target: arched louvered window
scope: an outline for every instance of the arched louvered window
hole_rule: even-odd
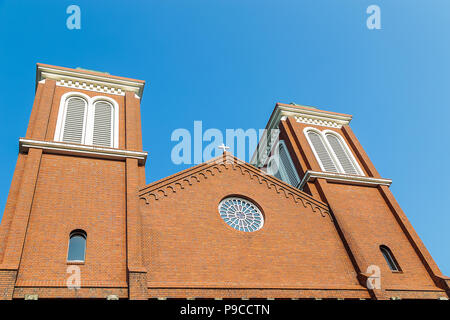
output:
[[[283,181],[284,181],[295,187],[297,187],[297,186],[300,181],[300,180],[297,173],[284,141],[280,141],[279,146],[280,173]]]
[[[364,175],[356,160],[345,142],[339,134],[330,130],[326,130],[322,132],[316,129],[311,128],[307,128],[303,131],[307,137],[314,154],[316,157],[322,170],[326,172],[330,172],[354,175]]]
[[[114,119],[113,107],[111,103],[101,100],[94,103],[94,120],[93,131],[92,144],[95,145],[102,146],[111,147],[114,135],[113,129],[114,129],[113,123]]]
[[[361,173],[353,157],[347,147],[341,139],[334,133],[329,132],[325,134],[326,139],[331,147],[342,169],[344,174],[360,175]]]
[[[269,161],[268,166],[269,174],[270,174],[281,180],[282,180],[282,177],[280,173],[279,166],[280,161],[273,158]]]
[[[337,168],[338,168],[329,151],[323,138],[322,134],[314,130],[309,130],[305,132],[307,136],[314,153],[323,171],[332,172],[339,172]]]
[[[81,230],[77,229],[79,230],[75,230],[70,233],[69,242],[68,254],[67,261],[76,262],[84,262],[85,260],[86,243],[87,235],[85,231]]]
[[[60,141],[64,142],[118,148],[118,135],[119,125],[118,121],[119,109],[117,102],[109,97],[98,96],[92,97],[80,92],[70,92],[63,95],[61,99],[60,107],[57,124],[54,137],[55,141]]]
[[[391,271],[401,271],[401,270],[391,251],[387,246],[381,245],[380,247],[380,251],[381,251]]]
[[[299,184],[300,180],[284,141],[280,141],[277,147],[278,154],[275,154],[272,158],[268,163],[268,173],[285,182],[295,187]]]
[[[80,97],[75,96],[67,99],[65,104],[64,117],[64,121],[61,140],[67,142],[82,144],[84,143],[86,127],[87,107],[87,101]]]

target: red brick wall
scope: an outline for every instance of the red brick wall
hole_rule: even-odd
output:
[[[125,162],[43,154],[41,163],[22,257],[16,286],[65,286],[67,277],[67,252],[70,231],[81,228],[87,232],[86,262],[81,266],[81,286],[102,287],[111,287],[126,286],[125,191]]]
[[[318,179],[314,182],[309,182],[305,189],[314,196],[329,204],[332,211],[336,218],[337,227],[343,231],[342,241],[349,243],[350,254],[357,259],[357,266],[363,274],[368,266],[374,264],[381,268],[383,289],[400,290],[397,294],[407,296],[402,290],[430,290],[439,296],[446,296],[433,280],[434,274],[440,274],[439,270],[410,225],[400,208],[388,203],[380,188],[339,183],[330,183],[322,179]],[[290,118],[280,124],[282,136],[289,139],[292,143],[288,144],[293,161],[303,172],[307,170],[321,171],[317,161],[305,136],[303,131],[305,127],[314,127],[320,130],[332,130],[340,134],[346,142],[365,175],[371,177],[380,177],[378,173],[351,130],[348,126],[337,129],[306,124],[296,122],[295,119]],[[403,272],[399,273],[394,273],[390,271],[379,249],[379,245],[386,245],[391,249]],[[409,297],[419,297],[420,293],[409,293]],[[407,237],[406,231],[412,236]],[[394,296],[394,291],[388,293]]]
[[[148,272],[147,278],[149,287],[212,288],[314,289],[363,289],[358,283],[354,269],[332,222],[329,216],[323,216],[285,196],[283,192],[278,193],[274,188],[269,189],[265,184],[231,168],[206,179],[200,178],[202,182],[193,182],[192,186],[184,182],[184,189],[179,189],[147,204],[141,202],[143,217],[145,249],[145,265]],[[226,224],[218,214],[218,204],[225,197],[233,194],[242,195],[251,199],[262,208],[265,216],[265,225],[260,231],[248,233],[237,231]]]

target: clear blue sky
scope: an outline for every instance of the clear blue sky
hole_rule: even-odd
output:
[[[170,141],[171,132],[177,128],[192,129],[194,120],[203,120],[203,128],[263,128],[276,102],[294,102],[353,115],[352,128],[382,176],[393,179],[392,191],[444,274],[450,275],[450,216],[447,202],[450,194],[450,134],[448,129],[450,114],[450,0],[388,0],[304,1],[298,0],[188,0],[108,1],[0,1],[0,59],[2,66],[0,81],[0,130],[2,151],[0,177],[0,209],[4,208],[18,152],[18,138],[25,135],[34,95],[36,62],[69,67],[81,67],[109,72],[113,74],[146,80],[142,109],[144,148],[150,155],[147,165],[147,182],[157,180],[185,168],[171,163],[170,152],[175,143]],[[382,30],[368,30],[366,26],[366,8],[372,4],[380,5]],[[81,7],[81,30],[67,30],[66,25],[66,9],[72,3]]]

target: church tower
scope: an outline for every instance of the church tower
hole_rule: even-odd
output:
[[[429,291],[439,287],[449,293],[450,278],[443,275],[413,228],[389,189],[392,180],[381,177],[349,126],[352,116],[294,104],[283,104],[277,103],[266,127],[270,133],[273,129],[279,129],[279,142],[266,139],[260,143],[259,151],[251,161],[259,167],[271,167],[270,158],[261,151],[278,149],[280,162],[278,171],[275,176],[321,200],[329,205],[335,225],[351,259],[361,285],[366,287],[369,276],[372,284],[371,296],[376,299],[383,299],[391,297],[408,298],[426,298]]]
[[[140,217],[137,193],[140,185],[145,185],[144,167],[148,153],[142,151],[140,104],[145,82],[82,69],[72,69],[41,64],[37,64],[36,92],[26,136],[19,139],[19,154],[0,230],[0,299],[22,298],[40,294],[41,287],[46,287],[48,297],[105,297],[109,295],[138,299],[143,290],[135,282],[143,276],[139,226]],[[72,273],[80,278],[82,288],[77,290],[68,290],[68,279]]]

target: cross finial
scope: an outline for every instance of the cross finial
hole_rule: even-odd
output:
[[[230,148],[230,147],[227,146],[222,143],[223,144],[218,147],[218,148],[224,151],[223,152],[224,154],[226,150]]]

